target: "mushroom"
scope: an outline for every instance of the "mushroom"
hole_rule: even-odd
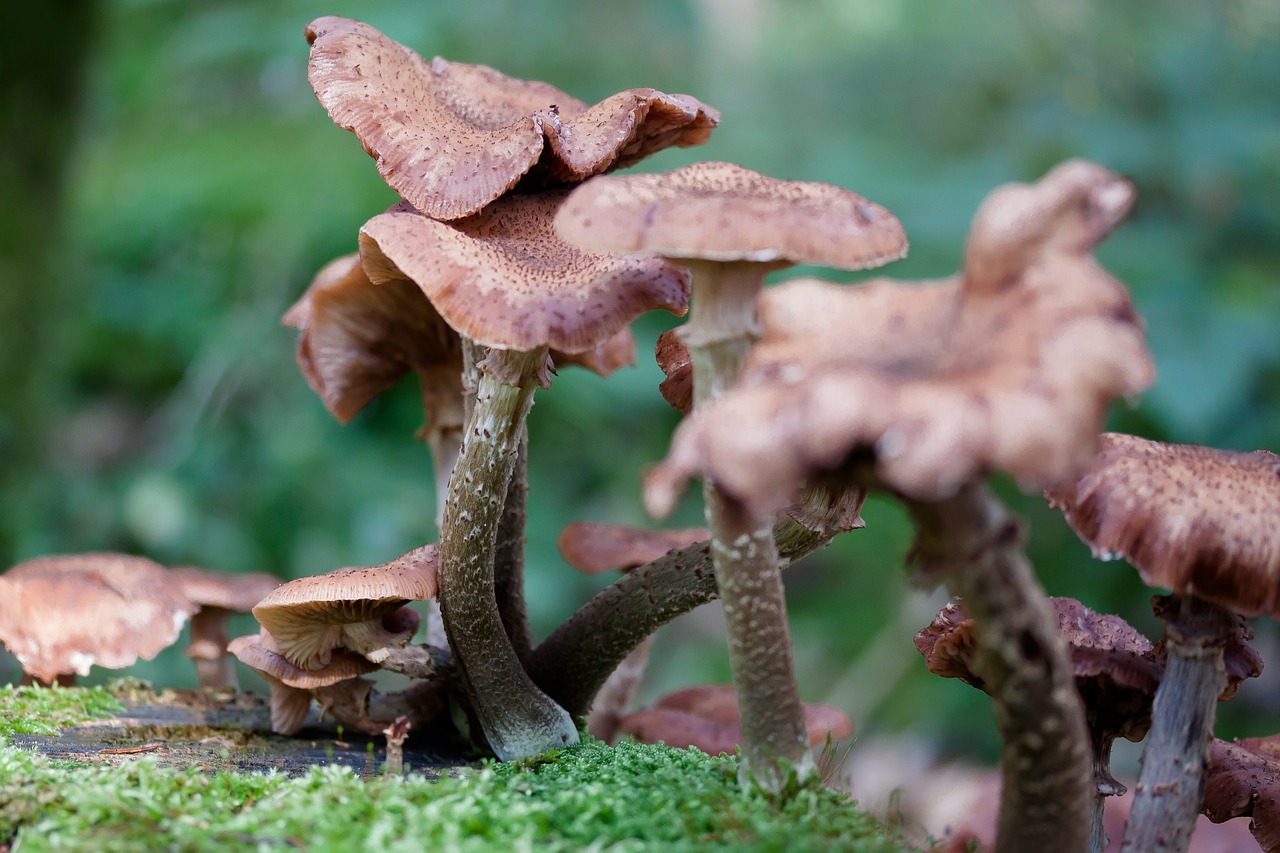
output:
[[[434,59],[431,63],[364,23],[336,17],[323,17],[304,29],[311,49],[308,77],[318,98],[336,124],[355,133],[387,183],[415,207],[434,219],[451,220],[472,215],[514,187],[576,182],[597,173],[628,166],[661,149],[674,145],[684,147],[705,143],[720,117],[715,110],[686,95],[671,95],[651,89],[630,89],[591,106],[548,84],[513,79],[487,67]]]
[[[144,558],[112,553],[87,553],[41,557],[17,564],[0,577],[0,641],[16,656],[26,676],[44,683],[74,683],[74,676],[86,676],[93,665],[115,670],[130,666],[140,659],[149,660],[175,641],[182,627],[196,607],[184,594],[179,580],[160,565]]]
[[[1250,830],[1264,853],[1280,853],[1280,736],[1273,735],[1268,737],[1245,739],[1232,744],[1215,738],[1210,745],[1205,787],[1201,811],[1215,824],[1239,817],[1251,817]]]
[[[1021,551],[1019,526],[982,483],[986,473],[1009,471],[1024,488],[1038,488],[1071,478],[1089,463],[1105,409],[1114,398],[1135,395],[1150,383],[1154,373],[1139,320],[1122,285],[1097,264],[1090,251],[1128,211],[1133,192],[1127,183],[1096,164],[1070,160],[1034,184],[1009,184],[988,195],[973,220],[962,273],[944,281],[912,285],[880,280],[852,289],[806,279],[790,282],[760,297],[762,334],[736,387],[685,419],[677,429],[668,456],[646,479],[646,504],[659,516],[672,508],[684,480],[698,472],[752,518],[770,518],[804,480],[838,471],[903,498],[917,525],[915,558],[926,577],[945,580],[978,621],[979,649],[975,666],[989,685],[1005,745],[999,850],[1085,848],[1090,794],[1087,731],[1062,640],[1052,628],[1052,613]]]
[[[1274,533],[1274,519],[1280,515],[1280,457],[1270,452],[1237,453],[1198,446],[1167,444],[1121,434],[1106,434],[1089,469],[1073,482],[1046,492],[1051,504],[1062,510],[1070,526],[1101,558],[1126,558],[1149,586],[1173,589],[1173,596],[1157,611],[1167,621],[1164,643],[1169,659],[1155,702],[1154,718],[1123,846],[1125,850],[1185,850],[1200,800],[1217,699],[1227,683],[1222,650],[1240,629],[1239,615],[1280,617],[1280,537]]]
[[[431,669],[430,657],[404,647],[418,627],[418,614],[403,605],[410,601],[422,601],[435,597],[437,582],[436,545],[426,545],[379,566],[343,568],[323,575],[300,578],[279,586],[252,609],[254,616],[274,639],[282,656],[301,669],[315,671],[327,665],[335,649],[346,648],[388,668],[414,675],[428,675]]]
[[[503,502],[494,498],[508,491],[535,385],[548,386],[548,348],[570,353],[590,351],[611,338],[643,311],[659,308],[682,313],[689,292],[686,274],[656,257],[620,257],[578,251],[555,236],[550,225],[566,194],[561,191],[503,197],[472,217],[446,224],[428,218],[402,204],[366,223],[360,234],[362,261],[372,280],[407,277],[418,283],[443,318],[468,339],[491,350],[485,359],[462,452],[450,486],[440,544],[440,601],[450,642],[491,748],[503,760],[537,754],[577,741],[571,717],[540,692],[528,677],[502,623],[495,597],[494,557]]]
[[[731,685],[708,685],[685,688],[665,695],[651,707],[625,716],[620,723],[620,730],[644,743],[663,743],[674,748],[694,747],[711,755],[733,752],[744,743],[735,688]],[[830,705],[803,703],[807,748],[823,745],[828,739],[839,740],[849,737],[853,731],[852,723],[845,713]]]
[[[560,235],[589,251],[656,252],[682,263],[694,274],[692,314],[679,334],[692,359],[694,407],[715,397],[736,380],[755,330],[755,302],[768,272],[805,262],[853,270],[873,268],[906,255],[907,241],[901,225],[891,213],[856,193],[826,184],[779,181],[730,163],[697,163],[666,174],[595,178],[575,190],[556,219]],[[772,791],[781,790],[792,771],[803,777],[815,770],[804,741],[803,714],[795,680],[777,550],[771,535],[772,513],[756,516],[744,513],[712,480],[703,483],[708,524],[713,534],[713,562],[724,608],[731,666],[744,710],[746,771]]]
[[[258,573],[231,575],[212,572],[194,567],[180,567],[173,570],[186,596],[198,609],[191,617],[189,643],[184,653],[195,661],[200,687],[214,690],[235,689],[237,685],[231,658],[227,650],[227,621],[233,613],[248,613],[252,607],[282,583],[274,576]]]
[[[659,390],[665,400],[677,411],[686,416],[693,409],[693,370],[689,351],[680,340],[677,328],[662,333],[657,340],[655,355],[657,362],[665,377],[659,386]]]
[[[1090,850],[1100,853],[1108,846],[1103,820],[1105,797],[1125,794],[1125,788],[1109,773],[1112,742],[1119,736],[1136,743],[1146,736],[1151,720],[1151,704],[1164,666],[1148,640],[1117,616],[1098,614],[1072,598],[1051,597],[1058,631],[1066,641],[1074,680],[1082,698],[1092,746],[1094,793]],[[916,635],[915,644],[930,671],[939,676],[957,678],[985,692],[985,681],[973,669],[977,640],[975,621],[967,616],[962,602],[946,605],[932,622]]]

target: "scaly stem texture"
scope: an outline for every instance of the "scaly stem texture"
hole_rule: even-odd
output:
[[[778,553],[769,521],[749,518],[710,481],[703,482],[706,519],[712,534],[712,562],[724,611],[729,656],[741,717],[745,772],[770,791],[781,791],[792,771],[802,778],[814,771],[795,674]],[[761,290],[765,269],[762,265],[739,263],[722,264],[698,263],[694,268],[693,312],[680,334],[689,351],[693,367],[695,408],[723,392],[736,380],[755,334],[755,301]]]
[[[546,365],[546,349],[528,353],[493,351],[490,368],[502,375],[519,377],[517,385],[506,384],[487,369],[481,378],[460,457],[451,480],[439,548],[439,599],[444,623],[457,663],[485,735],[498,758],[505,761],[541,754],[577,742],[578,735],[570,716],[537,688],[526,674],[503,627],[494,592],[494,559],[502,507],[517,455],[522,431],[539,373]]]
[[[927,571],[940,572],[975,621],[978,643],[973,667],[987,685],[1002,738],[1002,787],[996,853],[1024,853],[1028,851],[1083,851],[1089,848],[1093,793],[1092,754],[1083,705],[1075,687],[1066,648],[1057,628],[1055,615],[1022,552],[1019,526],[984,484],[972,483],[950,498],[937,503],[907,503],[919,530],[915,550]]]
[[[1203,796],[1206,769],[1217,700],[1227,684],[1222,651],[1234,624],[1230,613],[1218,606],[1189,596],[1176,596],[1177,606],[1166,625],[1167,664],[1154,699],[1151,727],[1146,740],[1140,775],[1122,846],[1122,853],[1187,851]]]
[[[527,470],[527,429],[522,426],[516,459],[508,486],[497,533],[494,568],[496,601],[504,629],[519,659],[523,662],[532,650],[532,636],[528,621],[524,590],[524,560],[528,489]]]

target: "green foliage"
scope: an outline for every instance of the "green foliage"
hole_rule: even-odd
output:
[[[109,716],[125,709],[115,692],[105,687],[73,688],[6,685],[0,687],[0,739],[17,734],[55,735],[62,729],[86,720]]]
[[[618,851],[732,849],[736,851],[831,850],[888,853],[910,849],[892,833],[856,809],[843,794],[814,786],[804,788],[780,806],[760,794],[744,793],[736,783],[734,762],[686,751],[627,743],[615,748],[591,741],[530,765],[494,765],[453,778],[433,780],[414,774],[360,780],[348,770],[330,765],[293,780],[278,774],[203,773],[196,769],[166,770],[145,758],[116,767],[57,768],[38,755],[0,746],[0,844],[15,834],[23,851],[146,850],[225,851],[301,846],[310,851],[445,849],[463,851],[547,850],[552,851],[605,850]]]

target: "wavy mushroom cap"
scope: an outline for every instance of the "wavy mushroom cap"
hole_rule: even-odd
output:
[[[572,567],[585,574],[593,575],[615,570],[626,571],[643,565],[661,557],[668,552],[710,539],[710,531],[704,528],[668,530],[649,530],[625,525],[588,522],[576,522],[564,527],[558,539],[558,548],[565,561]]]
[[[1136,395],[1155,377],[1140,321],[1124,288],[1086,253],[1069,252],[1051,241],[1000,288],[974,287],[968,271],[945,281],[907,284],[881,278],[856,289],[813,280],[794,280],[763,294],[758,305],[763,338],[748,358],[738,385],[680,424],[668,456],[646,482],[646,503],[656,515],[670,511],[686,478],[700,471],[757,517],[770,517],[807,476],[842,467],[855,453],[874,462],[876,476],[885,487],[922,502],[943,499],[970,480],[998,470],[1012,474],[1023,488],[1038,490],[1076,477],[1092,459],[1105,410],[1115,398]],[[1108,194],[1111,185],[1104,182],[1096,191]]]
[[[705,143],[720,117],[715,110],[686,95],[671,95],[651,89],[630,89],[590,106],[548,84],[512,79],[488,67],[436,60],[431,63],[364,23],[337,17],[323,17],[305,27],[311,49],[308,76],[317,97],[337,125],[355,133],[389,185],[421,211],[436,219],[453,220],[476,212],[525,179],[536,185],[578,181],[597,173],[630,165],[663,148]]]
[[[366,223],[360,232],[361,261],[373,282],[404,278],[415,281],[446,321],[461,334],[488,347],[529,351],[545,346],[568,354],[589,352],[619,333],[643,312],[660,308],[679,315],[686,310],[690,282],[685,271],[654,255],[625,257],[580,251],[556,236],[550,224],[567,195],[563,190],[503,197],[475,215],[450,223],[436,222],[402,203]]]
[[[659,390],[664,399],[677,411],[686,416],[693,408],[693,372],[691,359],[688,349],[679,337],[677,328],[662,333],[658,338],[655,350],[655,358],[665,377],[659,386]]]
[[[908,242],[901,224],[891,212],[854,192],[824,183],[778,180],[730,163],[702,161],[664,174],[636,174],[592,179],[575,190],[556,219],[556,229],[566,240],[593,252],[652,252],[673,258],[762,262],[778,267],[809,262],[847,270],[870,269],[905,256]]]
[[[333,650],[342,644],[343,626],[380,622],[389,633],[403,633],[407,625],[396,612],[407,602],[434,598],[437,587],[436,545],[424,546],[388,563],[371,567],[348,567],[323,575],[300,578],[279,587],[259,602],[252,612],[264,629],[273,637],[281,655],[302,669],[317,670],[327,663]]]
[[[153,657],[175,641],[182,627],[197,607],[185,596],[179,579],[160,565],[143,558],[111,553],[93,553],[43,557],[17,564],[0,578],[0,640],[18,659],[24,672],[47,683],[64,674],[87,675],[92,665],[117,670]]]
[[[1135,567],[1148,586],[1172,589],[1175,593],[1193,595],[1250,617],[1265,613],[1280,619],[1280,536],[1276,531],[1276,519],[1280,517],[1280,456],[1265,450],[1243,453],[1192,445],[1167,444],[1124,434],[1103,434],[1100,449],[1085,472],[1075,482],[1046,492],[1051,504],[1061,510],[1074,531],[1102,559],[1123,558]]]
[[[1211,742],[1201,811],[1215,824],[1239,817],[1251,817],[1250,829],[1262,850],[1271,853],[1280,852],[1280,734],[1267,737],[1246,739],[1233,743],[1215,739]]]

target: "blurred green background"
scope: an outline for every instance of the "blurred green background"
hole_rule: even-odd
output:
[[[1280,447],[1280,7],[1272,0],[1140,4],[1046,0],[973,4],[896,0],[655,0],[651,2],[429,3],[278,0],[80,0],[25,8],[1,35],[0,229],[0,561],[81,550],[120,550],[232,572],[267,571],[286,578],[388,560],[434,537],[430,458],[412,437],[421,413],[411,382],[380,399],[347,427],[338,426],[308,389],[293,361],[294,335],[278,319],[325,261],[354,249],[358,226],[394,200],[354,137],[332,125],[308,88],[303,24],[324,13],[359,17],[426,55],[492,65],[511,75],[549,81],[589,102],[634,85],[690,93],[721,109],[724,121],[704,148],[661,153],[638,168],[663,171],[697,159],[727,159],[783,178],[823,180],[856,189],[899,214],[912,240],[911,257],[887,270],[898,278],[942,276],[956,269],[970,213],[993,185],[1035,178],[1063,157],[1090,157],[1132,177],[1140,193],[1135,213],[1098,254],[1132,289],[1161,372],[1156,388],[1115,415],[1111,426],[1156,438],[1237,448]],[[946,752],[991,756],[996,735],[984,696],[926,674],[910,640],[944,599],[910,590],[900,564],[911,534],[896,506],[872,500],[866,526],[787,574],[802,693],[846,708],[866,741],[903,731],[937,741]],[[529,591],[536,634],[543,635],[605,581],[583,579],[561,564],[553,547],[559,528],[577,518],[646,524],[639,502],[640,472],[661,456],[676,417],[657,394],[652,342],[675,318],[652,315],[636,324],[642,363],[607,380],[565,370],[533,410]],[[1124,564],[1097,564],[1041,500],[999,484],[1031,528],[1030,551],[1051,593],[1073,595],[1155,633],[1144,591]],[[714,612],[687,618],[663,633],[643,697],[685,684],[729,679]],[[1263,734],[1279,729],[1280,680],[1269,672],[1224,709],[1224,734]],[[188,663],[173,651],[134,672],[165,686],[195,683]],[[1276,629],[1262,619],[1258,643],[1275,660]],[[699,524],[700,508],[690,499],[675,522]],[[0,652],[0,680],[17,678],[16,664]]]

